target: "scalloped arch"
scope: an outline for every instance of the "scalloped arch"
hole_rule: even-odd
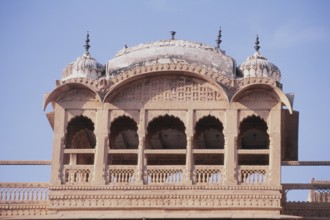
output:
[[[250,90],[263,88],[264,89],[270,89],[277,95],[280,100],[288,109],[291,115],[293,111],[292,106],[287,96],[278,88],[268,84],[259,83],[257,84],[252,84],[245,87],[244,87],[236,92],[233,96],[230,101],[230,103],[238,101],[238,100],[245,92]]]
[[[181,118],[171,114],[161,114],[163,115],[159,115],[152,117],[154,118],[151,118],[147,124],[147,132],[150,125],[151,124],[158,120],[160,120],[166,117],[170,118],[171,119],[178,120],[181,124],[182,122],[183,127],[183,131],[186,131],[186,124],[184,122]]]
[[[52,102],[56,101],[58,97],[67,92],[73,89],[86,89],[90,91],[95,94],[97,99],[101,102],[102,102],[102,100],[98,93],[93,88],[86,85],[74,82],[70,82],[59,86],[56,88],[49,94],[44,98],[43,108],[44,112],[46,108],[49,103]]]

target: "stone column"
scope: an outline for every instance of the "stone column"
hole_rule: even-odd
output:
[[[145,143],[145,138],[144,136],[142,137],[139,136],[139,140],[138,155],[138,161],[136,173],[136,183],[139,184],[143,184],[144,180],[143,182],[144,177],[143,179],[145,157],[144,153]]]
[[[188,184],[192,184],[192,159],[193,161],[192,155],[192,151],[193,145],[192,147],[193,137],[191,136],[187,136],[187,142],[186,159],[186,169],[185,182]]]
[[[52,155],[51,176],[51,184],[54,185],[60,185],[64,182],[64,178],[62,181],[63,175],[64,177],[63,170],[63,152],[64,148],[65,130],[66,132],[65,123],[65,109],[60,106],[61,105],[55,104],[55,110],[54,129],[53,150]]]
[[[224,156],[224,170],[225,174],[223,183],[226,185],[237,185],[237,176],[236,172],[237,168],[237,146],[238,126],[237,128],[239,118],[238,117],[238,113],[236,109],[228,109],[225,114],[224,136],[225,137]]]
[[[138,129],[139,142],[138,151],[138,161],[137,168],[135,172],[136,176],[136,183],[139,184],[143,184],[146,182],[144,173],[145,173],[146,160],[144,152],[145,146],[145,139],[146,127],[145,118],[146,112],[144,108],[141,108],[140,111]]]
[[[281,185],[281,109],[272,109],[270,113],[270,118],[268,128],[270,139],[270,144],[269,148],[270,152],[269,159],[269,169],[270,173],[269,178],[269,183],[272,185]]]
[[[193,174],[192,176],[193,168],[193,144],[194,124],[194,109],[191,109],[191,108],[187,110],[186,125],[187,126],[186,131],[187,142],[186,149],[186,165],[185,170],[186,168],[185,180],[187,184],[192,184],[193,180]]]
[[[106,174],[107,165],[108,147],[108,124],[109,120],[108,116],[109,114],[107,109],[99,109],[101,110],[97,110],[96,117],[95,132],[94,130],[96,137],[96,146],[95,150],[94,161],[93,184],[98,185],[104,185],[106,182],[106,178],[108,174]]]

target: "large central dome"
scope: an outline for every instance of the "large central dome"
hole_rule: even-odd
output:
[[[182,63],[195,64],[211,70],[220,74],[223,74],[230,78],[235,78],[236,65],[234,59],[226,55],[218,48],[201,43],[182,40],[173,40],[164,40],[143,44],[128,48],[126,47],[118,52],[114,58],[109,61],[106,67],[106,73],[108,77],[112,77],[122,70],[123,70],[138,66],[145,66],[157,64],[176,63]]]

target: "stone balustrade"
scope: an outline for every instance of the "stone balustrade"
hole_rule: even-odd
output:
[[[93,166],[91,165],[64,165],[64,167],[63,172],[64,176],[63,180],[65,184],[87,184],[91,182],[92,180],[92,174]]]
[[[147,169],[148,180],[148,184],[160,184],[164,183],[173,184],[182,184],[184,181],[184,175],[185,167],[183,166],[175,166],[171,165],[173,166],[148,166]]]
[[[241,166],[240,165],[238,175],[239,173],[239,182],[240,184],[249,185],[261,184],[264,185],[268,184],[268,180],[269,180],[268,176],[269,176],[268,166]]]
[[[136,166],[111,166],[108,170],[108,178],[107,182],[111,184],[114,183],[114,184],[119,183],[134,183],[135,179],[135,172]]]
[[[197,184],[222,184],[223,176],[222,178],[223,169],[222,171],[222,166],[206,166],[198,165],[200,166],[195,166],[195,169],[194,174],[195,178],[194,182]]]
[[[0,202],[1,204],[16,203],[35,203],[44,202],[48,200],[48,190],[49,184],[47,183],[0,183]]]

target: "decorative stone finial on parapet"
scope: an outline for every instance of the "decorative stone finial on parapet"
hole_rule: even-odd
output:
[[[217,44],[217,48],[221,49],[220,48],[220,45],[222,41],[221,38],[222,36],[221,31],[222,33],[221,28],[222,27],[220,27],[217,38],[216,42]]]
[[[85,47],[85,52],[88,56],[89,54],[89,47],[90,49],[89,41],[90,43],[89,36],[89,31],[87,31],[87,34],[84,47]]]
[[[259,52],[260,46],[259,45],[260,41],[259,43],[259,39],[258,35],[257,35],[254,48],[255,48],[256,52]]]
[[[171,36],[171,40],[175,40],[175,36],[176,32],[174,31],[170,31]]]

